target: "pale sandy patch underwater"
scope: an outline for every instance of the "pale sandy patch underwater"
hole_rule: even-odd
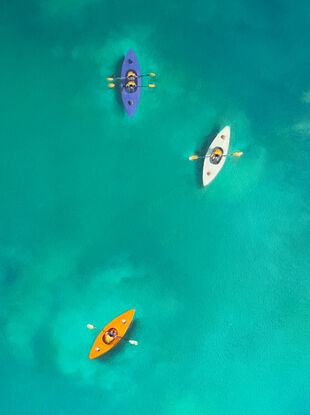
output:
[[[1,65],[1,180],[3,195],[0,213],[1,251],[2,403],[2,413],[43,414],[82,414],[99,409],[130,414],[200,414],[297,414],[310,412],[309,389],[309,218],[308,64],[309,4],[242,2],[155,3],[150,7],[135,0],[125,14],[123,3],[86,2],[12,2],[4,7],[1,43],[5,65]],[[130,47],[136,50],[142,70],[158,72],[157,90],[143,92],[135,118],[129,119],[104,82]],[[232,126],[232,147],[246,152],[241,160],[227,162],[221,174],[208,189],[200,189],[194,165],[187,161],[187,156],[199,148],[210,133],[228,123]],[[120,347],[109,360],[89,362],[87,357],[94,335],[84,327],[89,321],[102,326],[120,312],[135,306],[137,319],[130,335],[139,340],[139,348]]]

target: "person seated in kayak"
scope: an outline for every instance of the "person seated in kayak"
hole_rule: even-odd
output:
[[[137,87],[136,83],[133,81],[129,81],[125,84],[125,88],[128,93],[132,93],[135,92],[135,91]]]
[[[137,74],[133,71],[128,71],[127,76],[126,75],[127,80],[135,81],[137,77]]]
[[[118,336],[118,331],[114,328],[112,328],[110,329],[104,333],[103,338],[104,343],[107,344],[111,344]]]
[[[212,153],[210,157],[210,161],[214,164],[218,164],[220,161],[222,157],[223,153],[222,149],[218,148],[216,148]]]

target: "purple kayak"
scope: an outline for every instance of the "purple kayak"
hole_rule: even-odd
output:
[[[121,76],[121,81],[120,85],[121,89],[121,93],[124,106],[129,116],[132,117],[136,110],[139,102],[141,90],[141,74],[137,58],[133,50],[129,50],[124,60],[122,65]]]

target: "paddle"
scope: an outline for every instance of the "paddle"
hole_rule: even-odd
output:
[[[120,336],[115,336],[123,340],[124,341],[136,346],[138,346],[138,341],[129,339],[126,339]]]
[[[142,85],[140,86],[136,85],[135,88],[155,88],[156,86],[157,85],[151,83],[147,85]],[[123,85],[123,89],[124,88],[127,86]]]
[[[127,77],[107,77],[106,80],[110,81],[119,80],[127,79]],[[154,77],[157,75],[154,73],[151,73],[147,74],[143,74],[138,76],[130,75],[135,77],[137,78],[141,78],[147,76]]]
[[[154,84],[149,84],[146,86],[134,86],[137,88],[154,88],[157,86]],[[114,88],[116,86],[115,83],[109,83],[108,86],[110,88]],[[122,86],[125,87],[125,86],[126,85]]]
[[[138,341],[129,339],[126,339],[120,336],[115,336],[123,340],[124,341],[136,346],[138,346]],[[103,329],[98,328],[92,324],[87,324],[87,328],[90,330],[94,330],[93,329],[101,331]]]
[[[208,158],[212,155],[203,156],[195,155],[191,155],[190,157],[189,155],[189,160],[193,161],[194,160],[206,158]],[[239,151],[235,151],[237,152],[234,152],[230,154],[222,155],[222,157],[233,156],[237,157],[241,157],[243,154],[243,152]]]

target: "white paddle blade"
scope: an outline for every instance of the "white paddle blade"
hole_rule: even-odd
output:
[[[91,330],[96,328],[95,327],[95,326],[91,324],[87,324],[87,328]]]
[[[138,341],[133,340],[129,340],[129,343],[133,345],[138,346]]]

